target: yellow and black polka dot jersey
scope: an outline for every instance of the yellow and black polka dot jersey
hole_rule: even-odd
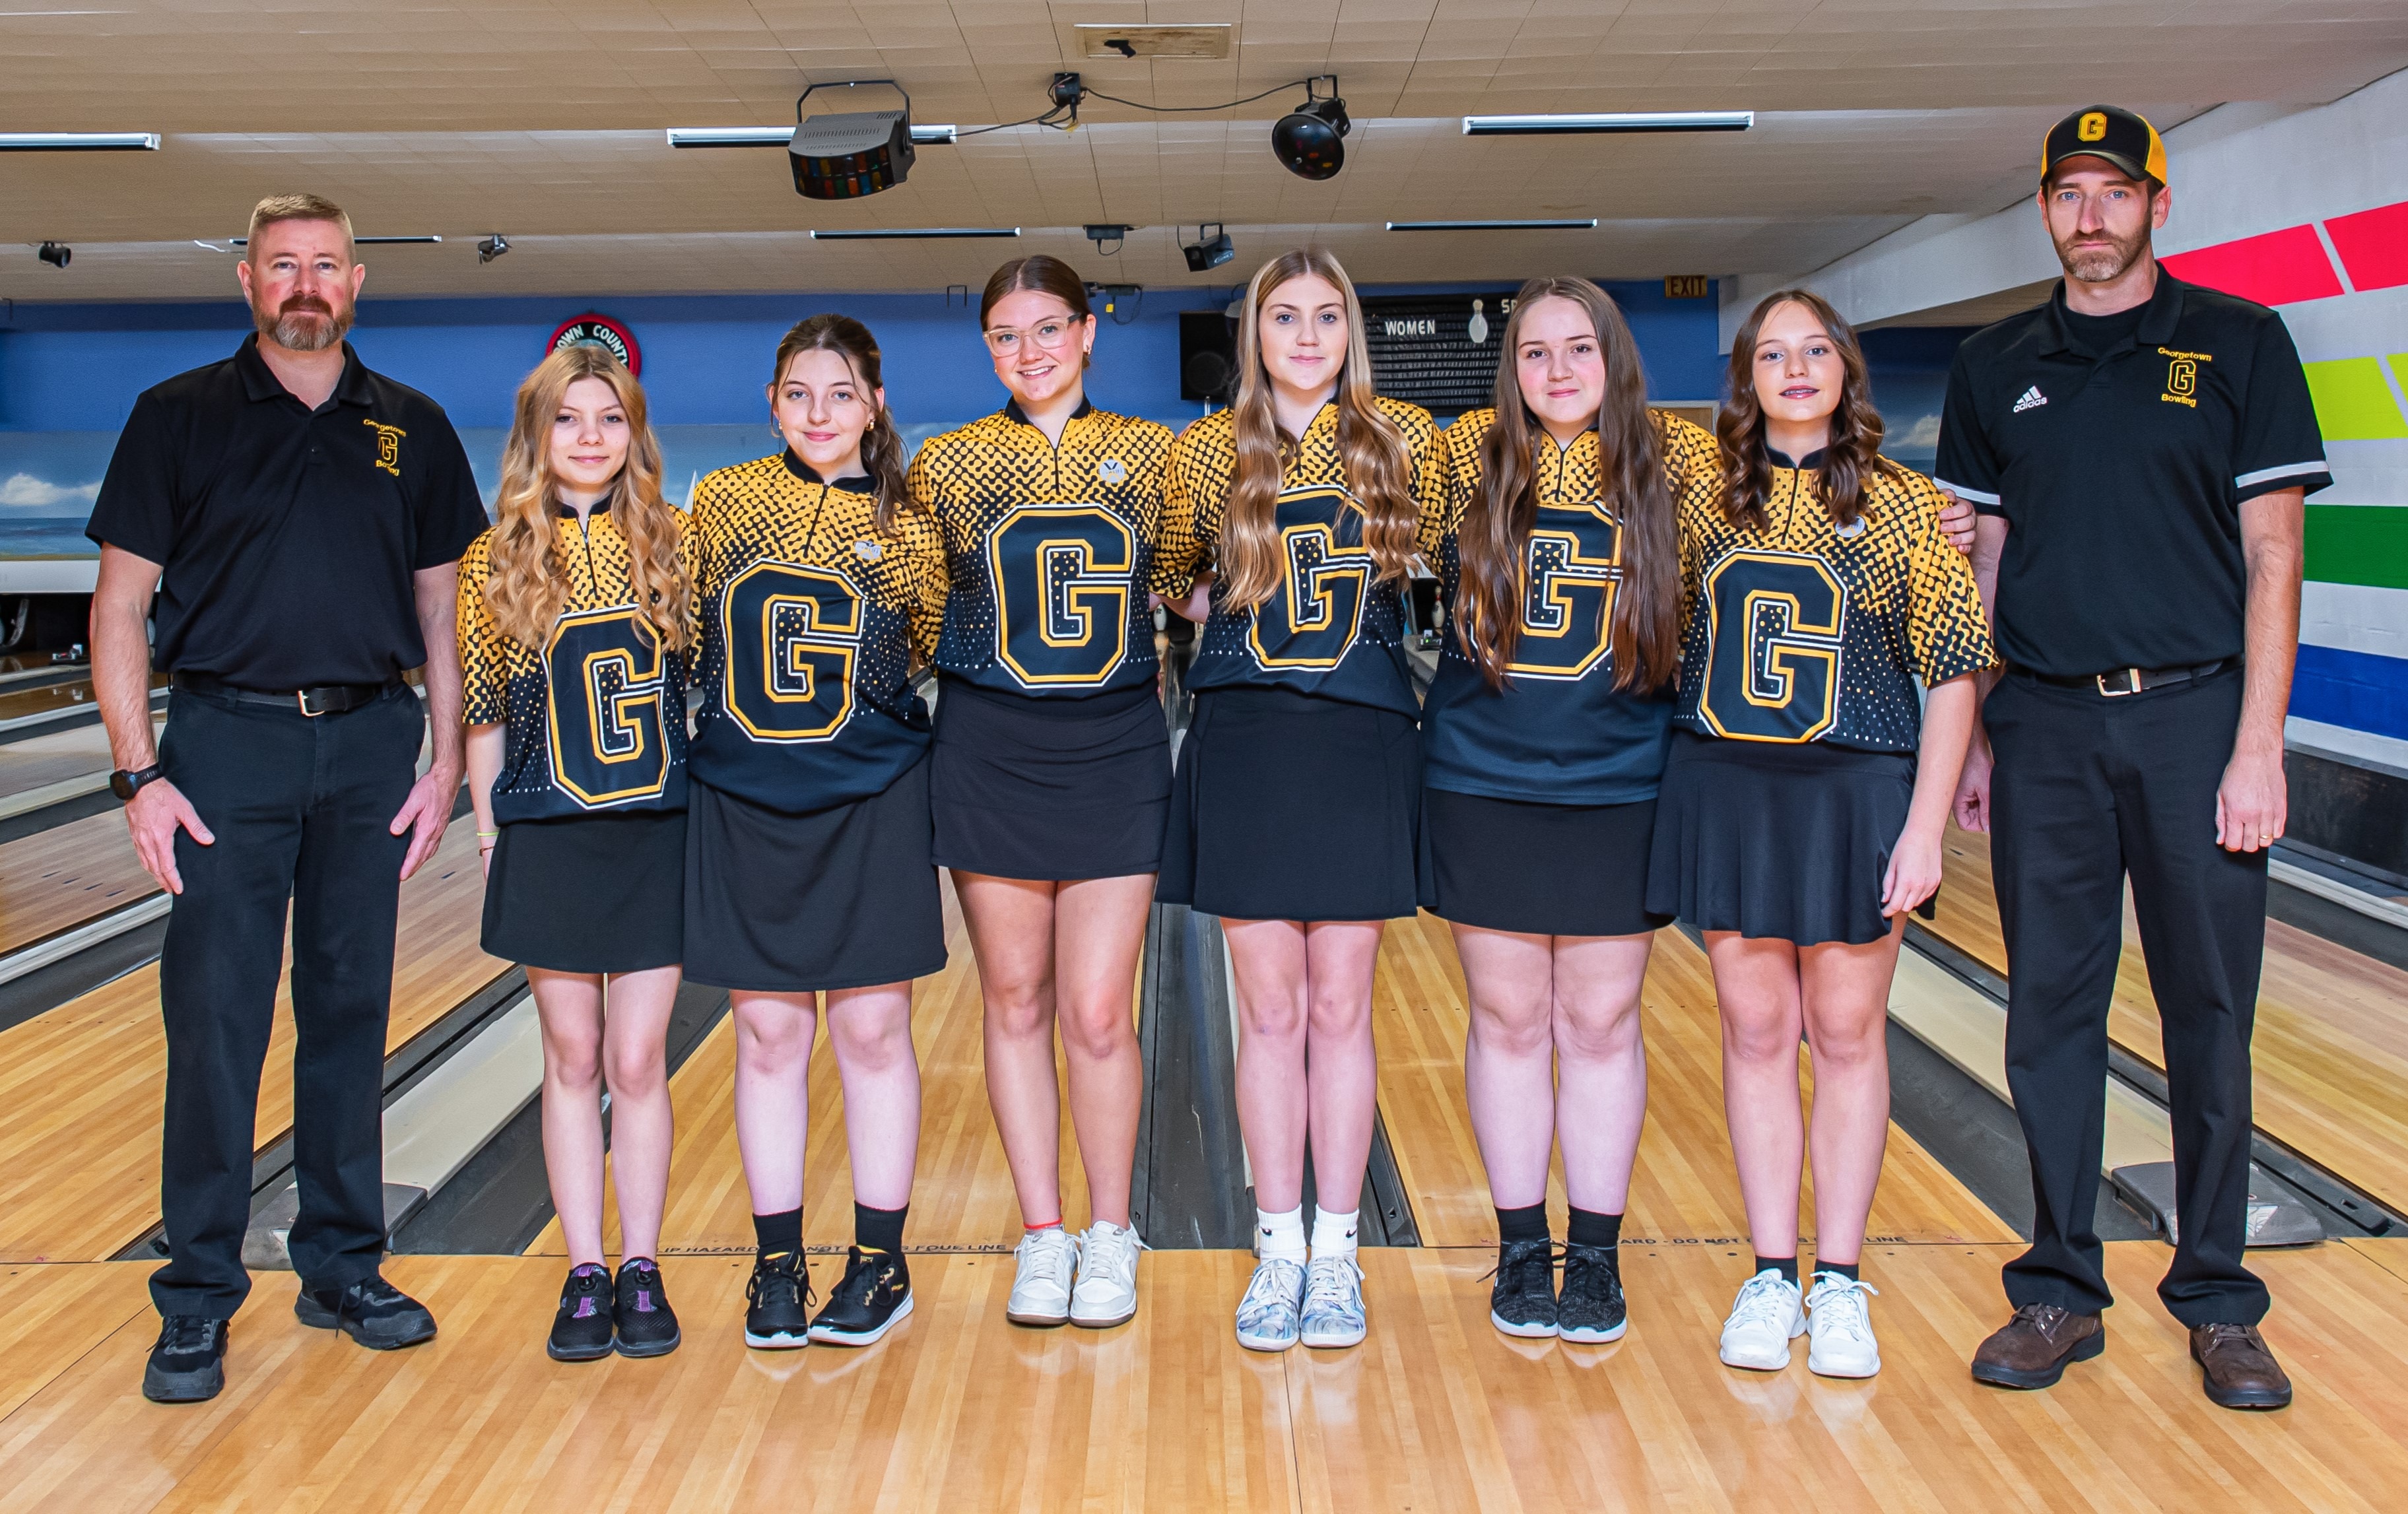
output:
[[[929,711],[910,682],[913,657],[932,652],[943,612],[946,580],[942,543],[934,521],[917,509],[897,510],[895,536],[877,533],[870,480],[848,478],[825,483],[789,453],[715,471],[699,481],[695,497],[697,617],[696,727],[691,764],[695,779],[759,806],[799,815],[877,795],[922,757],[930,741]]]
[[[666,645],[636,607],[630,578],[628,544],[605,504],[580,522],[572,510],[554,508],[555,550],[571,589],[541,648],[522,644],[498,625],[486,598],[496,527],[479,535],[459,564],[456,629],[464,678],[464,716],[468,724],[503,724],[505,755],[491,795],[495,820],[502,823],[635,810],[682,810],[686,802],[686,659]],[[683,515],[678,515],[680,566],[693,572],[693,537]]]
[[[1914,751],[1920,738],[1920,709],[1915,678],[1932,686],[1989,665],[1997,660],[1970,565],[1939,532],[1940,494],[1928,478],[1911,472],[1873,473],[1864,480],[1862,514],[1848,528],[1838,528],[1814,487],[1819,452],[1805,458],[1803,472],[1776,452],[1762,532],[1733,527],[1712,494],[1684,500],[1680,530],[1686,619],[1678,723],[1701,735],[1772,743],[1825,742],[1872,750]]]
[[[1425,779],[1433,788],[1522,802],[1591,806],[1636,803],[1655,797],[1668,754],[1674,690],[1618,690],[1610,643],[1614,607],[1628,559],[1622,523],[1601,497],[1599,438],[1585,429],[1566,448],[1541,434],[1533,458],[1537,511],[1522,560],[1522,622],[1504,689],[1492,687],[1453,630],[1446,635],[1423,716]],[[1462,574],[1457,535],[1484,483],[1483,440],[1497,421],[1494,409],[1465,413],[1447,432],[1450,484],[1434,567],[1453,621]],[[1691,497],[1712,502],[1718,479],[1716,442],[1699,426],[1654,410],[1676,510]]]
[[[1025,418],[1015,400],[1002,411],[926,441],[909,474],[913,498],[933,513],[943,534],[951,578],[943,628],[933,661],[941,671],[982,687],[1025,696],[1081,696],[1149,683],[1156,672],[1149,591],[1155,589],[1155,546],[1162,516],[1163,471],[1174,436],[1165,425],[1082,406],[1064,427],[1058,448]]]
[[[1364,511],[1349,492],[1338,444],[1338,407],[1332,402],[1312,420],[1284,471],[1275,513],[1282,557],[1280,581],[1266,603],[1240,613],[1226,607],[1224,582],[1216,581],[1187,683],[1194,689],[1266,684],[1419,716],[1403,647],[1404,621],[1400,583],[1375,583],[1378,570],[1364,541]],[[1174,594],[1209,563],[1217,547],[1237,470],[1234,412],[1225,408],[1190,424],[1174,443],[1167,471],[1164,528],[1158,552],[1163,579]],[[1419,547],[1426,557],[1434,553],[1445,500],[1447,444],[1426,409],[1381,397],[1379,408],[1402,432],[1410,452],[1409,487],[1419,509]]]

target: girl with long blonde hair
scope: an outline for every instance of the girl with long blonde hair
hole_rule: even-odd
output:
[[[546,1349],[558,1361],[666,1354],[681,1339],[655,1260],[673,1128],[666,1069],[666,1034],[681,975],[686,792],[684,697],[693,574],[683,515],[661,496],[661,458],[637,379],[606,350],[580,344],[552,353],[518,391],[494,523],[461,560],[457,625],[464,673],[467,767],[487,883],[481,946],[491,955],[523,964],[543,1030],[542,1129],[548,1177],[572,1264]],[[605,1146],[600,1098],[609,1093],[623,1262],[615,1277],[606,1268],[602,1227]]]
[[[1355,1345],[1366,1334],[1355,1220],[1373,1134],[1376,1068],[1369,1017],[1373,968],[1385,919],[1413,914],[1418,902],[1419,706],[1405,657],[1402,590],[1416,552],[1432,550],[1444,484],[1444,443],[1426,410],[1375,395],[1359,303],[1345,272],[1326,251],[1300,249],[1272,261],[1251,280],[1240,326],[1240,387],[1235,405],[1188,426],[1168,464],[1162,562],[1182,580],[1211,558],[1218,571],[1177,607],[1204,625],[1189,680],[1197,708],[1178,760],[1157,897],[1223,918],[1241,1024],[1237,1072],[1240,1120],[1255,1181],[1259,1264],[1236,1314],[1240,1344],[1257,1350]],[[1317,1209],[1309,1245],[1302,1214],[1309,1131]]]

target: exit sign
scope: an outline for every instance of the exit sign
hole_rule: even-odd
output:
[[[1664,280],[1664,294],[1669,299],[1690,299],[1710,297],[1713,282],[1709,276],[1667,276]]]

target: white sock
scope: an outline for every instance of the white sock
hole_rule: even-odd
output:
[[[1303,1263],[1308,1255],[1301,1206],[1278,1214],[1257,1209],[1256,1247],[1259,1257],[1265,1260],[1282,1260]]]
[[[1360,1210],[1336,1214],[1316,1205],[1314,1222],[1312,1235],[1312,1251],[1313,1255],[1353,1256],[1357,1250],[1357,1223]]]

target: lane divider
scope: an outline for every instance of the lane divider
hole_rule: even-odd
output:
[[[35,942],[0,958],[0,985],[9,982],[167,915],[173,897],[159,890],[135,902]]]

